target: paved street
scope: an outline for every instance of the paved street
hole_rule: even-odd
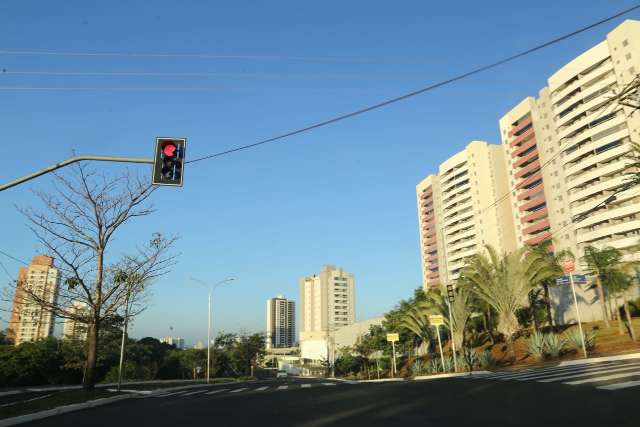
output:
[[[409,425],[454,426],[508,425],[519,426],[568,426],[637,425],[637,413],[638,389],[604,390],[589,386],[572,387],[558,382],[516,381],[501,380],[498,376],[491,378],[452,378],[424,381],[411,381],[380,383],[352,383],[310,379],[271,380],[231,386],[215,386],[157,396],[136,398],[106,406],[58,416],[34,422],[29,426],[140,426],[144,425],[173,426],[194,423],[217,426],[297,426],[306,427],[333,426],[390,426]]]

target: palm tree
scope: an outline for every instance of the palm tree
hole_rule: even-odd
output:
[[[606,327],[610,327],[609,320],[609,316],[605,301],[605,295],[602,281],[605,276],[609,274],[620,265],[622,258],[622,254],[618,249],[609,247],[599,249],[592,246],[587,246],[584,250],[584,255],[581,260],[587,265],[587,273],[595,277],[596,285]]]
[[[428,315],[416,305],[414,305],[405,312],[400,323],[400,327],[407,329],[412,332],[424,343],[428,346],[431,341],[431,334],[429,328],[429,324]]]
[[[464,284],[459,284],[456,289],[456,295],[453,303],[449,304],[446,294],[446,288],[442,286],[431,288],[426,294],[426,299],[417,306],[427,315],[443,315],[445,327],[450,331],[453,329],[452,338],[457,349],[462,349],[465,339],[465,333],[468,322],[472,314],[470,303],[470,293]],[[448,314],[451,309],[451,316]]]
[[[538,256],[545,260],[549,269],[553,274],[541,281],[539,284],[543,289],[547,315],[547,319],[549,326],[553,326],[553,318],[552,314],[549,287],[553,285],[556,279],[564,274],[561,264],[564,259],[573,258],[573,254],[570,250],[550,251],[549,248],[551,242],[547,241],[530,247],[530,250],[536,252]]]
[[[513,347],[513,338],[519,327],[516,315],[517,310],[527,303],[529,292],[533,286],[553,276],[556,272],[549,264],[544,256],[539,251],[533,251],[529,248],[522,248],[510,254],[500,257],[493,247],[486,245],[486,254],[478,254],[472,257],[463,272],[465,281],[472,285],[473,292],[481,299],[485,301],[495,309],[499,319],[497,327],[498,331],[504,335],[505,339],[510,345],[513,358],[515,358],[515,353]]]

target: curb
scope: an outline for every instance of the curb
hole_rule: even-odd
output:
[[[459,373],[455,373],[441,374],[429,376],[420,376],[414,377],[414,380],[432,380],[444,378],[467,377],[478,375],[478,376],[490,374],[493,372],[482,370],[484,371],[476,371]]]
[[[4,419],[0,419],[0,427],[11,426],[50,417],[57,415],[105,405],[122,400],[133,398],[147,397],[171,391],[186,390],[197,388],[216,386],[222,386],[228,384],[223,382],[215,384],[200,384],[179,386],[168,388],[160,388],[142,393],[138,390],[126,390],[132,393],[93,400],[85,402],[67,405],[47,410],[37,412]]]
[[[67,405],[47,410],[0,420],[0,427],[12,426],[61,414],[82,410],[88,408],[102,406],[118,401],[138,397],[134,395],[120,395],[112,397],[93,400],[85,402]]]
[[[600,362],[615,361],[634,359],[640,358],[640,353],[633,353],[629,354],[626,354],[614,356],[607,356],[591,358],[560,362],[557,366],[569,366],[587,364]]]

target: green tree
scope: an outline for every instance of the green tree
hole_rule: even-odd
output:
[[[605,294],[603,284],[603,279],[607,276],[611,276],[612,272],[619,266],[622,260],[622,254],[618,249],[609,247],[601,249],[591,246],[587,246],[584,250],[584,255],[582,259],[587,268],[586,273],[595,277],[596,286],[606,328],[610,326],[609,321],[609,314],[606,305]]]
[[[473,292],[480,298],[493,307],[498,315],[497,330],[503,334],[511,349],[512,356],[515,360],[515,354],[513,346],[513,338],[519,327],[516,315],[518,309],[527,303],[528,294],[533,285],[541,282],[555,273],[539,253],[528,248],[522,248],[504,256],[499,256],[493,247],[486,245],[486,254],[478,254],[472,257],[463,271],[464,282],[470,285]]]

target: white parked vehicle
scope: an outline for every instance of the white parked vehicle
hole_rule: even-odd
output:
[[[286,378],[288,377],[288,373],[286,371],[280,370],[278,372],[277,370],[276,377],[277,379],[282,378]]]

